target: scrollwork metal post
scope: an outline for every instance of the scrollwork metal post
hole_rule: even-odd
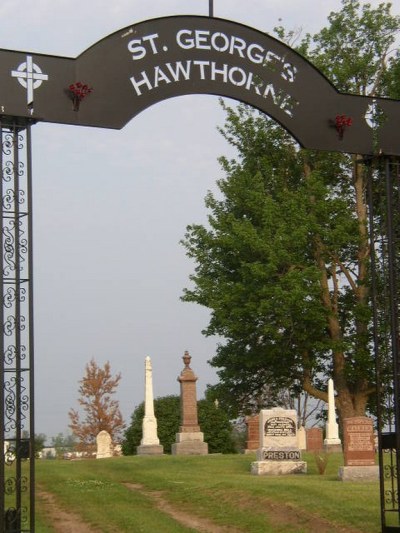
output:
[[[2,380],[0,404],[3,426],[0,445],[3,450],[3,459],[0,463],[0,478],[3,482],[3,487],[0,506],[0,519],[4,533],[34,532],[34,467],[35,451],[34,447],[33,368],[33,317],[32,244],[31,159],[31,126],[29,122],[18,120],[0,120],[0,160],[1,176],[0,185],[2,206],[0,239],[2,255],[2,304],[1,309],[2,331],[1,340],[2,358],[0,371]]]
[[[399,310],[400,264],[400,159],[387,156],[380,156],[368,160],[370,166],[369,189],[369,223],[370,227],[372,296],[374,319],[374,341],[377,375],[377,408],[379,447],[381,517],[382,532],[400,532],[400,506],[399,502],[400,486],[400,365],[399,324],[400,314]]]

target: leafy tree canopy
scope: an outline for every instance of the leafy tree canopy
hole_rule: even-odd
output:
[[[175,440],[175,434],[179,431],[180,415],[180,401],[179,396],[171,395],[154,399],[154,411],[157,422],[157,434],[160,441],[164,448],[164,453],[171,453],[171,445]],[[144,415],[144,401],[135,408],[131,418],[131,423],[125,432],[125,436],[123,441],[122,448],[124,455],[131,455],[136,454],[136,447],[139,446],[142,438],[142,426]]]
[[[57,433],[56,437],[52,437],[51,445],[55,448],[57,458],[63,458],[65,453],[72,452],[76,445],[76,441],[75,436],[71,434],[66,436],[62,433]]]
[[[208,444],[209,453],[235,453],[235,445],[232,433],[232,426],[226,413],[221,409],[212,401],[204,399],[198,402],[198,419],[201,430],[204,434],[204,439]],[[171,453],[171,446],[176,440],[176,435],[179,431],[180,421],[180,397],[173,395],[154,399],[154,410],[158,428],[157,431],[158,437],[164,448],[164,453]],[[134,411],[131,418],[131,423],[125,433],[125,437],[122,447],[124,455],[129,455],[136,454],[136,447],[139,446],[142,438],[142,425],[144,414],[144,403],[141,403]]]
[[[376,391],[374,363],[371,351],[371,313],[366,191],[367,173],[358,157],[302,150],[280,126],[244,105],[232,108],[222,104],[226,112],[226,121],[221,133],[238,152],[235,160],[220,159],[226,177],[218,181],[220,195],[208,194],[205,203],[209,213],[207,226],[193,224],[188,227],[183,243],[188,256],[194,260],[193,287],[185,290],[183,300],[203,305],[211,310],[211,318],[205,334],[224,338],[210,364],[216,367],[225,392],[238,411],[243,410],[250,399],[261,395],[265,385],[275,389],[290,388],[295,394],[302,390],[327,402],[327,379],[333,377],[337,394],[337,407],[341,418],[365,414],[370,396]],[[329,15],[329,26],[314,36],[307,35],[298,48],[341,90],[361,94],[389,94],[397,88],[393,72],[398,72],[398,59],[390,53],[399,27],[399,18],[390,15],[390,4],[382,4],[375,10],[354,0],[343,0],[341,12]],[[283,39],[291,36],[279,27],[278,32]]]

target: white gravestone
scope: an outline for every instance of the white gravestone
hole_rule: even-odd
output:
[[[298,446],[300,450],[306,450],[307,446],[306,445],[306,430],[304,426],[302,426],[298,429],[297,433],[298,437]]]
[[[259,417],[260,429],[260,446],[257,452],[257,461],[252,463],[251,468],[252,473],[258,475],[278,475],[285,474],[306,473],[307,469],[307,463],[301,460],[301,452],[298,445],[297,424],[297,412],[294,410],[276,408],[268,410],[262,410]]]
[[[332,379],[329,379],[328,384],[328,420],[326,426],[326,437],[324,440],[324,446],[331,451],[342,451],[341,441],[339,437],[339,429],[338,425],[336,421],[335,402],[334,393],[334,384]]]
[[[103,430],[99,432],[96,438],[97,448],[96,458],[99,459],[105,458],[109,458],[113,456],[112,440],[110,435],[107,431]]]
[[[154,413],[153,384],[152,383],[152,366],[150,357],[148,355],[145,359],[145,412],[142,424],[142,437],[140,446],[137,447],[137,455],[154,455],[163,454],[163,446],[161,445],[157,435],[157,420]]]

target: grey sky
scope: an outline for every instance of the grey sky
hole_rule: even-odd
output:
[[[208,323],[208,310],[178,300],[193,268],[179,243],[188,223],[206,221],[204,197],[208,190],[216,190],[216,180],[222,175],[216,158],[232,153],[216,128],[223,123],[224,115],[215,96],[189,96],[165,101],[143,112],[120,131],[47,124],[34,125],[33,136],[36,397],[36,430],[50,437],[67,430],[69,409],[77,406],[78,381],[83,377],[85,364],[93,357],[101,365],[109,359],[113,373],[121,372],[123,377],[117,395],[127,424],[135,407],[144,399],[144,359],[147,354],[152,358],[154,396],[179,393],[178,375],[183,367],[182,356],[185,349],[193,355],[192,366],[198,376],[198,396],[202,396],[206,383],[216,383],[216,373],[206,362],[215,354],[216,340],[203,338],[201,331]],[[0,5],[1,21],[0,48],[74,57],[96,42],[117,30],[139,21],[162,16],[182,14],[208,15],[208,0],[112,0],[81,1],[73,0],[3,0]],[[323,26],[330,11],[340,9],[340,0],[214,0],[214,15],[243,23],[268,33],[279,23],[290,29],[301,28],[306,32],[315,32]],[[400,0],[395,0],[393,12],[400,13]]]

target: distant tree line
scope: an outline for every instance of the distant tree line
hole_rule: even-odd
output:
[[[201,431],[204,433],[204,441],[208,443],[208,447],[209,453],[234,453],[238,451],[236,444],[234,432],[234,428],[227,415],[214,401],[203,399],[198,401],[198,419]],[[157,421],[158,429],[158,437],[164,448],[164,453],[171,453],[171,446],[176,440],[176,435],[179,431],[180,421],[180,397],[176,395],[161,397],[154,399],[154,410]],[[129,455],[136,454],[136,447],[139,446],[142,438],[142,425],[144,414],[144,401],[134,411],[131,418],[131,423],[125,433],[125,437],[122,445],[123,455]]]

